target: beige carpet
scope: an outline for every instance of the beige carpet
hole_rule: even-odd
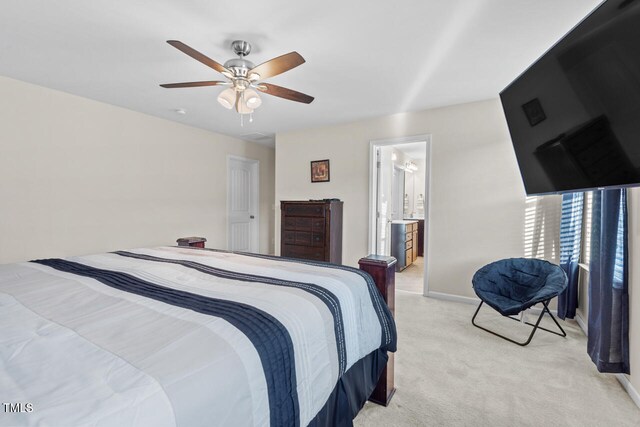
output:
[[[414,262],[401,272],[396,272],[396,289],[423,294],[424,272],[424,257],[418,257]]]
[[[355,420],[355,426],[581,426],[640,426],[640,411],[613,376],[598,373],[586,353],[586,338],[577,325],[563,322],[568,334],[567,339],[538,330],[530,345],[523,348],[493,336],[473,326],[470,321],[476,307],[466,304],[436,300],[399,290],[396,294],[396,314],[399,336],[395,367],[397,391],[388,408],[367,403]],[[530,327],[501,317],[490,308],[483,307],[477,320],[481,324],[495,327],[518,338],[527,336]],[[550,321],[543,324],[550,329],[554,324]]]

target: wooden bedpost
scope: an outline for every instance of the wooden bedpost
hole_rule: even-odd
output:
[[[395,317],[395,265],[397,261],[394,257],[375,255],[370,255],[359,260],[359,265],[360,269],[370,274],[373,278],[377,287],[388,306],[393,316]],[[388,353],[389,358],[387,363],[373,392],[369,398],[370,401],[384,406],[388,405],[395,391],[394,382],[394,353]]]

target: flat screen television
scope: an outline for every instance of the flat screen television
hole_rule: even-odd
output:
[[[640,185],[640,0],[607,0],[596,9],[499,94],[527,195],[572,192],[603,188],[615,188]]]

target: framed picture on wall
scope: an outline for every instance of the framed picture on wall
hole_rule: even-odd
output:
[[[323,160],[311,161],[311,183],[320,182],[330,182],[330,170],[329,159]]]

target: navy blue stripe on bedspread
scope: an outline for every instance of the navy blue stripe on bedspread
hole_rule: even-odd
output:
[[[293,346],[291,338],[285,327],[276,319],[268,313],[247,304],[208,297],[162,286],[140,279],[126,273],[95,268],[79,263],[58,259],[47,259],[31,261],[65,272],[92,278],[110,287],[202,313],[225,319],[245,334],[251,341],[259,355],[267,382],[270,413],[270,424],[274,426],[299,426],[300,422]]]
[[[307,292],[313,295],[322,301],[327,307],[331,313],[334,320],[334,331],[336,338],[336,342],[339,365],[339,375],[344,374],[347,362],[344,328],[339,299],[333,293],[322,287],[312,283],[299,282],[226,270],[213,267],[191,261],[176,259],[171,259],[123,251],[117,251],[112,253],[119,255],[143,260],[175,264],[194,269],[203,273],[226,279],[297,288]]]
[[[381,348],[393,352],[397,350],[397,333],[394,319],[390,312],[388,307],[381,295],[372,277],[365,271],[352,267],[344,265],[312,260],[298,259],[270,255],[258,254],[246,252],[231,252],[236,254],[279,261],[298,263],[315,266],[336,269],[351,272],[361,276],[367,284],[371,301],[379,320],[382,329],[381,344]],[[229,251],[214,249],[207,249],[205,250],[220,252],[230,252]]]

